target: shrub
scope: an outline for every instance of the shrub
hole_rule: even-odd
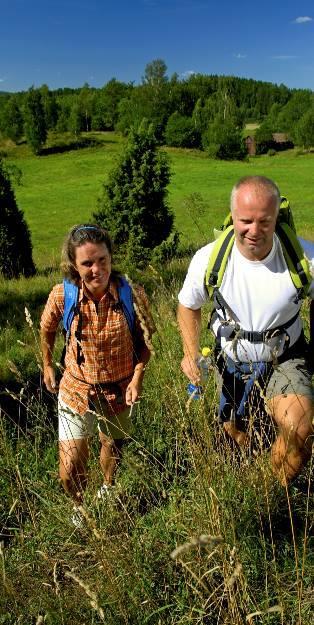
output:
[[[11,184],[9,171],[5,167],[0,159],[0,271],[5,278],[15,278],[22,274],[27,277],[35,274],[35,268],[32,257],[32,247],[30,233],[24,218],[23,212],[17,207],[15,196]]]
[[[160,245],[155,247],[153,251],[151,259],[152,263],[161,264],[166,262],[170,260],[176,256],[178,248],[180,236],[178,232],[175,231],[170,234],[168,238],[161,243]]]
[[[202,139],[204,148],[210,157],[225,160],[242,160],[246,157],[247,153],[246,147],[240,129],[236,127],[233,123],[220,120],[217,120],[209,124],[207,131],[204,134]]]
[[[200,133],[196,128],[191,118],[180,115],[177,111],[169,117],[165,132],[166,145],[176,147],[195,148],[200,147],[201,141]]]
[[[120,253],[131,263],[145,265],[151,257],[151,251],[162,243],[171,233],[173,226],[173,215],[166,203],[167,186],[170,178],[170,170],[166,154],[158,150],[156,140],[150,129],[141,128],[138,132],[133,131],[130,135],[125,151],[118,164],[109,175],[108,181],[104,183],[102,196],[98,201],[98,211],[92,216],[98,224],[108,229]]]

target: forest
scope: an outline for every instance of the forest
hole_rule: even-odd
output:
[[[244,141],[246,124],[252,123],[258,126],[255,132],[257,153],[265,153],[272,147],[273,133],[285,133],[287,140],[308,150],[314,143],[314,106],[313,94],[310,90],[290,89],[286,86],[232,76],[225,76],[194,74],[186,79],[180,79],[177,73],[168,78],[166,63],[161,59],[155,59],[146,65],[141,84],[125,83],[113,78],[101,88],[90,87],[87,83],[76,89],[66,88],[51,90],[45,84],[38,88],[30,87],[29,91],[16,93],[0,93],[0,131],[3,137],[17,143],[25,139],[35,154],[39,154],[47,142],[49,134],[70,132],[77,141],[83,132],[116,130],[127,136],[131,128],[138,128],[144,119],[151,124],[158,142],[167,146],[203,149],[210,157],[228,159],[244,159],[247,153]]]

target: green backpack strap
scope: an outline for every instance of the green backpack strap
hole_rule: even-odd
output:
[[[296,229],[290,204],[289,200],[284,196],[281,196],[280,203],[280,207],[279,212],[277,218],[277,224],[280,223],[288,224],[292,230],[296,233]]]
[[[207,289],[210,299],[215,288],[219,288],[222,282],[222,281],[226,266],[235,238],[233,225],[229,225],[225,230],[223,230],[219,237],[215,242],[212,253],[211,253],[205,276],[205,288]]]
[[[277,222],[276,228],[276,232],[280,240],[285,260],[287,264],[292,282],[302,298],[306,298],[312,279],[309,262],[305,256],[301,245],[296,234],[295,230],[286,223],[282,222]]]

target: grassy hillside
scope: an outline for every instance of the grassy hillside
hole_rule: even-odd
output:
[[[97,133],[99,145],[91,148],[38,157],[30,155],[25,145],[9,152],[9,159],[22,170],[22,185],[16,189],[18,204],[23,209],[32,233],[35,262],[42,268],[57,261],[64,233],[73,224],[89,218],[96,207],[102,184],[117,158],[123,146],[123,140],[112,133]],[[250,158],[249,162],[226,162],[210,160],[205,154],[197,151],[168,148],[172,174],[169,190],[169,203],[175,212],[177,228],[182,232],[183,242],[198,242],[211,238],[213,225],[220,224],[228,206],[231,187],[241,176],[255,173],[269,176],[277,182],[283,194],[288,196],[292,204],[300,234],[309,238],[314,238],[314,225],[312,217],[314,190],[313,168],[314,164],[314,154],[296,156],[296,151],[290,151],[271,157],[267,156]],[[191,206],[185,199],[196,192],[204,199],[204,212],[195,209],[191,214]]]
[[[100,504],[95,494],[101,482],[97,439],[91,445],[90,479],[84,504],[87,525],[80,531],[71,526],[71,504],[57,483],[57,453],[56,400],[47,394],[41,383],[38,326],[40,310],[59,273],[48,268],[58,263],[60,245],[66,229],[74,223],[90,217],[103,180],[123,146],[117,137],[105,134],[102,145],[82,150],[33,158],[23,146],[8,156],[23,171],[23,185],[17,189],[17,198],[31,228],[35,259],[41,271],[31,280],[0,281],[0,489],[0,624],[9,625],[89,625],[245,625],[312,625],[314,618],[313,592],[314,576],[313,496],[293,488],[286,492],[273,480],[269,465],[269,432],[259,431],[257,421],[252,428],[252,451],[242,456],[228,445],[217,422],[215,380],[211,374],[204,400],[187,402],[186,382],[179,368],[181,349],[176,323],[176,297],[189,259],[176,260],[142,276],[152,302],[157,331],[154,340],[155,354],[148,365],[143,396],[117,477],[117,487],[111,499]],[[314,238],[312,199],[314,195],[313,155],[296,156],[294,152],[252,159],[249,163],[221,163],[208,160],[202,153],[168,149],[173,171],[168,200],[174,211],[184,244],[204,242],[225,213],[232,184],[245,173],[261,173],[272,176],[291,200],[300,234]],[[203,310],[203,345],[210,341],[205,329],[208,310]],[[304,474],[305,484],[309,484],[311,465]],[[25,304],[32,317],[26,324]]]

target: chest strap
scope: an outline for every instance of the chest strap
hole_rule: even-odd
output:
[[[231,339],[235,338],[247,340],[251,343],[263,343],[270,339],[282,334],[299,318],[299,310],[292,318],[283,324],[265,331],[248,331],[241,328],[236,320],[232,331],[228,338]],[[225,317],[225,321],[221,321],[224,326],[226,324],[226,310],[233,319],[236,317],[218,289],[216,289],[214,293],[214,304],[216,309],[218,308],[222,309]],[[211,320],[211,324],[212,324],[214,317],[220,319],[219,315],[215,312]]]

